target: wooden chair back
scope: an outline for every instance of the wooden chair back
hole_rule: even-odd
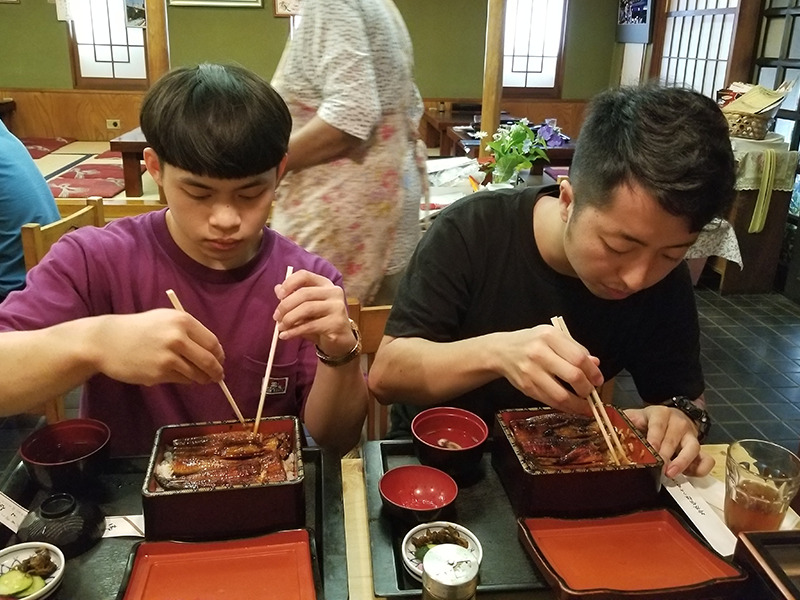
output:
[[[105,225],[102,198],[93,197],[86,200],[86,206],[63,218],[53,223],[43,226],[36,223],[29,223],[22,226],[21,233],[24,259],[26,270],[30,270],[40,262],[51,247],[61,236],[68,232],[84,226],[96,226],[101,227]],[[63,395],[58,397],[44,401],[40,407],[30,410],[30,414],[43,414],[49,424],[65,419]]]
[[[367,375],[370,370],[384,334],[385,325],[391,309],[391,305],[361,307],[359,301],[350,299],[348,303],[349,316],[358,324],[362,338],[362,355],[365,359]],[[389,428],[389,410],[387,406],[380,403],[370,394],[366,426],[366,440],[378,440],[385,437]]]
[[[86,199],[86,206],[59,220],[47,225],[42,226],[36,223],[29,223],[22,226],[21,231],[24,258],[26,269],[29,270],[38,264],[53,244],[63,235],[68,232],[84,226],[94,226],[103,227],[105,223],[102,198],[96,197]]]

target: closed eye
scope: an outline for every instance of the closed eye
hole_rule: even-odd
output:
[[[605,247],[610,253],[621,255],[630,252],[634,248],[618,248],[611,245],[606,241],[602,240]]]

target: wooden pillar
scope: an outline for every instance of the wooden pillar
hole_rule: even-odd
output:
[[[168,29],[167,25],[166,0],[145,0],[146,12],[147,66],[149,83],[152,84],[170,69]]]
[[[485,58],[483,83],[481,121],[481,130],[491,135],[497,130],[499,123],[502,94],[503,51],[505,19],[505,0],[488,0]],[[485,144],[481,144],[479,154],[480,158],[486,156]]]

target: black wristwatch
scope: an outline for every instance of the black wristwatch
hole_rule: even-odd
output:
[[[675,396],[662,403],[667,406],[671,406],[681,411],[685,414],[694,422],[698,429],[698,440],[702,442],[707,435],[711,427],[711,421],[709,413],[695,404],[687,396]]]

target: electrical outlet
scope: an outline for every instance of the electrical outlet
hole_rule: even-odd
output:
[[[120,120],[118,119],[107,119],[106,121],[106,125],[107,129],[112,130],[116,130],[120,129]]]

